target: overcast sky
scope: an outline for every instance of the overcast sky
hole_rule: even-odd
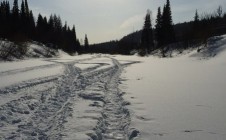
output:
[[[55,14],[60,15],[63,21],[67,21],[69,25],[75,24],[76,28],[77,35],[79,39],[84,38],[86,33],[90,43],[97,43],[106,41],[111,40],[119,39],[125,35],[132,32],[141,29],[143,25],[145,13],[148,8],[153,12],[153,19],[155,19],[157,9],[160,5],[162,7],[167,0],[28,0],[30,7],[33,11],[35,16],[39,13],[48,16],[52,13],[57,13]],[[174,24],[175,23],[193,20],[196,8],[201,13],[207,12],[208,13],[216,10],[219,5],[225,6],[223,9],[226,9],[226,0],[171,0],[171,4],[173,20]]]

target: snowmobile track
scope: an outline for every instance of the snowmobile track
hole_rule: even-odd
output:
[[[4,103],[0,104],[0,139],[8,140],[13,139],[20,139],[31,140],[35,139],[44,140],[53,140],[70,139],[70,136],[65,132],[68,119],[77,119],[72,114],[77,99],[84,100],[89,100],[93,102],[90,106],[98,108],[100,112],[95,112],[101,114],[97,117],[89,117],[98,120],[96,126],[95,125],[89,130],[93,130],[93,133],[83,133],[94,140],[132,140],[134,136],[130,134],[129,130],[130,120],[130,111],[125,107],[129,104],[122,97],[123,94],[118,87],[120,82],[120,75],[124,67],[128,65],[121,65],[116,59],[106,58],[113,62],[113,65],[105,68],[101,68],[104,64],[82,70],[74,65],[77,63],[89,61],[96,58],[95,57],[77,61],[65,62],[56,62],[57,65],[63,65],[65,70],[62,75],[52,76],[24,82],[2,89],[0,96],[7,99]],[[21,72],[16,70],[11,72]],[[81,116],[85,118],[90,116]],[[51,62],[55,62],[52,59]],[[92,110],[87,110],[88,112]]]
[[[128,136],[128,131],[130,123],[130,113],[128,109],[126,107],[126,103],[123,98],[120,90],[118,87],[119,81],[119,77],[122,71],[123,67],[116,59],[112,59],[114,66],[111,74],[108,80],[105,84],[104,94],[105,92],[104,100],[104,104],[102,112],[102,115],[96,127],[96,132],[98,139],[99,140],[126,140]]]

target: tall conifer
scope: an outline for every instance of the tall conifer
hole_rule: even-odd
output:
[[[85,36],[84,45],[85,49],[88,49],[89,48],[89,44],[87,36],[87,33]]]
[[[163,35],[162,30],[162,16],[161,9],[159,6],[158,10],[157,15],[155,28],[156,38],[158,45],[159,46],[161,46],[162,42],[162,37],[163,37],[162,33]]]
[[[147,10],[147,14],[146,14],[143,28],[142,32],[141,41],[142,49],[143,49],[149,52],[154,49],[153,37],[153,33],[151,19],[151,11],[149,10]]]

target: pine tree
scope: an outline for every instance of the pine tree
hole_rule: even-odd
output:
[[[200,37],[200,36],[199,33],[200,35],[199,23],[200,25],[199,21],[199,17],[198,10],[196,10],[194,18],[193,27],[192,33],[192,37],[196,39]]]
[[[84,45],[85,49],[88,49],[89,48],[89,44],[87,36],[87,33],[85,36]]]
[[[18,0],[14,0],[12,12],[14,17],[12,18],[19,18],[19,13]]]
[[[73,37],[76,41],[76,33],[75,26],[74,24],[72,29]]]
[[[53,32],[54,30],[54,24],[53,15],[50,15],[48,22],[48,26],[50,26],[48,28],[49,32]]]
[[[11,32],[11,22],[10,17],[11,19],[10,10],[10,5],[8,1],[4,1],[0,3],[0,37],[7,38],[5,37],[9,37],[9,35]]]
[[[163,42],[162,40],[163,45],[166,45],[175,41],[175,35],[173,26],[172,17],[171,11],[170,2],[171,1],[167,0],[166,5],[164,5],[162,17],[162,26],[163,38]]]
[[[149,10],[147,10],[147,13],[145,17],[144,28],[143,26],[141,41],[142,49],[148,52],[149,52],[154,49],[153,37],[153,33],[151,21],[151,11]]]
[[[195,17],[194,18],[194,22],[198,22],[199,20],[198,10],[196,10]]]
[[[42,39],[44,32],[44,27],[43,26],[44,20],[41,14],[39,14],[38,17],[37,21],[36,30],[37,35],[36,36],[37,40],[42,42],[43,40]]]
[[[22,0],[21,7],[21,12],[20,10],[21,14],[21,17],[24,18],[25,18],[25,7],[24,0]]]
[[[161,8],[159,7],[158,9],[156,21],[155,30],[156,35],[156,39],[158,43],[158,47],[160,47],[162,44],[162,37],[163,37],[162,33],[163,35],[162,30],[162,17]]]
[[[26,39],[28,35],[28,24],[26,15],[25,11],[25,7],[24,0],[22,0],[20,14],[20,22],[16,24],[19,24],[19,31],[22,38],[23,36],[23,39]]]
[[[198,11],[196,10],[194,18],[193,29],[194,31],[198,30],[199,26],[199,18]]]
[[[28,18],[29,15],[30,17],[30,12],[27,0],[25,0],[25,12]]]
[[[14,0],[12,12],[12,14],[13,18],[12,16],[13,20],[14,24],[16,24],[14,23],[19,21],[19,13],[18,0]]]
[[[32,38],[33,39],[34,38],[35,26],[35,22],[34,18],[33,13],[31,10],[29,13],[28,29],[28,36]]]
[[[12,32],[10,36],[14,39],[16,39],[14,40],[18,39],[19,34],[17,37],[16,33],[17,35],[20,29],[20,22],[21,24],[19,14],[18,0],[14,0],[12,12]]]

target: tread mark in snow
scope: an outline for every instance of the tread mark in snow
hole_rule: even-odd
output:
[[[130,115],[129,110],[124,106],[127,105],[123,102],[125,102],[120,93],[120,91],[118,87],[119,79],[120,74],[122,70],[122,67],[118,61],[114,59],[112,59],[112,60],[114,64],[113,70],[110,74],[109,80],[106,82],[105,87],[104,107],[103,108],[102,115],[96,127],[96,133],[98,137],[99,140],[123,140],[128,139],[128,131],[130,123]]]
[[[120,64],[116,59],[112,59],[114,66],[97,70],[101,65],[90,69],[82,70],[74,66],[78,61],[70,62],[58,62],[65,67],[65,71],[63,75],[56,79],[50,80],[46,79],[37,80],[34,84],[26,84],[17,90],[14,90],[12,86],[6,91],[14,91],[17,98],[17,92],[26,92],[18,98],[0,106],[0,139],[40,139],[44,140],[51,139],[49,140],[57,139],[59,140],[64,138],[65,123],[73,110],[72,106],[73,106],[75,99],[78,95],[85,100],[92,100],[95,102],[91,106],[102,108],[101,116],[95,128],[95,133],[86,134],[91,138],[97,140],[108,140],[112,139],[119,140],[132,139],[138,135],[138,131],[131,133],[129,132],[130,116],[129,110],[126,108],[127,102],[125,102],[118,87],[119,81],[119,77],[124,66]],[[90,87],[92,92],[96,89],[99,90],[100,94],[96,93],[97,94],[85,95],[88,92]],[[12,129],[5,133],[1,133],[1,129],[3,131],[8,124]],[[30,90],[44,86],[45,88],[40,91],[33,91],[29,93]],[[78,62],[87,61],[91,59],[85,59]],[[20,83],[17,87],[21,87]],[[99,104],[99,102],[103,102],[103,104]]]

